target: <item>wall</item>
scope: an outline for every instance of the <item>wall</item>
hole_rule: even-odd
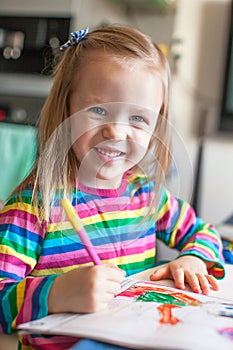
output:
[[[173,83],[174,87],[173,91],[176,109],[175,113],[177,129],[185,136],[190,136],[197,135],[200,119],[200,115],[203,110],[208,110],[208,116],[206,132],[212,135],[216,130],[221,99],[221,94],[224,75],[224,69],[226,57],[226,51],[228,40],[228,32],[231,0],[178,0],[178,6],[175,20],[173,37],[179,40],[180,44],[173,48],[180,57],[177,63],[177,69],[176,73],[173,77]]]
[[[218,223],[222,222],[230,216],[233,216],[233,142],[232,138],[222,137],[216,137],[214,138],[209,138],[205,145],[204,157],[203,161],[202,182],[200,201],[200,207],[202,215],[208,222]]]
[[[217,223],[227,217],[229,213],[233,213],[233,184],[232,180],[233,172],[232,152],[233,148],[233,136],[220,135],[217,131],[225,66],[231,0],[178,0],[178,6],[174,26],[174,37],[180,42],[172,47],[173,54],[180,57],[177,61],[175,74],[173,74],[173,118],[174,126],[179,132],[193,165],[193,173],[195,173],[195,167],[198,143],[198,134],[200,129],[205,127],[206,135],[204,149],[204,156],[202,170],[202,183],[199,202],[200,214],[205,220]],[[186,176],[191,187],[190,177]]]
[[[122,8],[114,5],[111,1],[97,0],[98,1],[88,0],[72,0],[72,13],[74,17],[72,26],[72,30],[76,30],[81,29],[87,27],[91,29],[102,24],[113,23],[123,23],[127,22],[126,17]]]
[[[157,41],[169,45],[171,41],[174,19],[174,11],[169,11],[159,14],[154,12],[150,13],[141,11],[132,11],[128,12],[124,6],[118,5],[110,0],[72,0],[72,12],[75,16],[72,27],[73,29],[89,27],[92,28],[101,24],[102,23],[114,23],[130,25],[152,36]]]

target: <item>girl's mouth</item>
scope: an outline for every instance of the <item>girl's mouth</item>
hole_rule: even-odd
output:
[[[106,160],[111,160],[121,157],[125,155],[125,153],[117,150],[104,149],[104,148],[97,147],[96,146],[95,151],[99,154]]]

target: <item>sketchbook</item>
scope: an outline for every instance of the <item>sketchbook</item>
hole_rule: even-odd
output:
[[[53,335],[57,334],[87,338],[134,349],[145,349],[214,350],[222,349],[227,350],[233,349],[233,305],[231,301],[180,290],[151,282],[126,279],[121,291],[108,305],[106,310],[90,314],[58,314],[50,315],[41,319],[22,324],[18,327],[21,333],[37,333]]]

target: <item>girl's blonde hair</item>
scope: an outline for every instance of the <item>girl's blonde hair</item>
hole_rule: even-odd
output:
[[[45,217],[49,218],[51,205],[54,201],[56,191],[61,187],[66,196],[71,196],[73,185],[77,177],[79,164],[70,144],[70,134],[68,124],[64,123],[67,129],[65,134],[59,132],[59,125],[69,118],[69,100],[72,87],[73,78],[77,79],[79,68],[83,62],[88,63],[88,54],[96,50],[105,53],[112,54],[114,58],[124,65],[126,61],[135,60],[140,60],[144,62],[146,66],[157,74],[163,83],[164,97],[155,131],[154,131],[147,158],[143,160],[150,169],[152,169],[150,178],[155,180],[158,188],[167,173],[170,163],[170,143],[168,118],[169,106],[169,84],[170,77],[168,64],[166,58],[157,44],[148,36],[135,29],[125,26],[108,26],[94,30],[89,33],[75,46],[71,46],[66,49],[54,70],[54,82],[50,93],[42,110],[40,118],[38,134],[38,151],[39,155],[34,168],[31,173],[14,192],[22,191],[28,183],[32,183],[34,189],[32,201],[36,208],[40,205],[40,211],[37,212],[40,223]],[[137,173],[140,168],[140,164],[131,169],[133,173]],[[151,159],[156,160],[156,165],[151,163]],[[38,196],[40,191],[40,201]]]

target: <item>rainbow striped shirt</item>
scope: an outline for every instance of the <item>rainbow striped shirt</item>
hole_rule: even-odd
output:
[[[154,266],[156,253],[156,237],[170,247],[179,250],[181,255],[192,254],[214,263],[210,272],[219,279],[224,276],[221,241],[213,226],[206,224],[195,216],[194,211],[187,202],[174,198],[164,187],[161,191],[157,207],[150,215],[146,215],[154,190],[154,185],[145,183],[137,192],[132,192],[135,187],[134,182],[125,177],[117,190],[91,189],[80,184],[74,187],[73,191],[72,204],[82,220],[84,226],[102,262],[110,262],[116,264],[126,271],[126,275],[131,275]],[[56,276],[79,266],[91,263],[89,256],[62,211],[59,192],[51,211],[50,219],[38,225],[35,210],[31,203],[32,189],[29,188],[23,192],[21,202],[15,194],[8,201],[0,214],[0,332],[7,333],[12,333],[18,324],[43,317],[48,314],[47,298],[52,284]],[[43,337],[39,335],[25,335],[20,337],[20,348],[25,350],[34,349],[52,350],[67,349],[77,342],[77,338],[61,336]]]

